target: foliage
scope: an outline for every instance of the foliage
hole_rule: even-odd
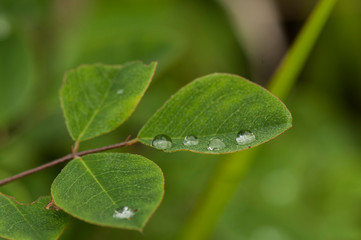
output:
[[[72,216],[91,223],[105,226],[141,230],[159,204],[163,196],[163,175],[158,166],[141,156],[129,154],[104,154],[96,153],[81,157],[75,152],[80,142],[113,130],[128,118],[140,100],[152,77],[155,69],[155,63],[147,66],[140,63],[128,63],[121,66],[93,65],[83,66],[67,73],[60,94],[64,114],[69,131],[76,144],[73,150],[73,159],[62,171],[52,184],[51,193],[56,208],[60,208]],[[177,93],[145,126],[139,134],[139,138],[149,144],[146,137],[153,139],[152,146],[157,147],[154,142],[159,134],[169,133],[174,142],[169,138],[169,143],[181,150],[189,149],[204,152],[222,153],[242,150],[269,140],[289,128],[291,124],[291,115],[282,103],[261,87],[239,77],[221,74],[215,74],[197,80]],[[240,128],[251,132],[253,138],[239,146],[238,133]],[[196,134],[198,142],[190,147],[183,141],[189,127],[192,133]],[[211,148],[212,137],[216,137],[226,148]],[[47,213],[42,209],[39,213],[32,209],[41,221],[46,221]],[[58,235],[63,226],[56,222],[49,221],[50,226],[59,228]],[[26,237],[26,227],[19,225],[15,221],[14,225],[23,230]],[[43,237],[47,239],[55,239],[57,235]],[[196,114],[202,109],[203,119]],[[204,125],[212,119],[214,125]],[[139,140],[128,141],[130,146]],[[162,148],[162,150],[173,150],[173,148]],[[175,132],[168,132],[166,126]],[[1,231],[0,235],[7,235]],[[30,240],[34,237],[29,235]],[[6,210],[6,205],[2,208]]]
[[[104,226],[118,227],[120,228],[141,230],[160,202],[163,196],[163,174],[157,165],[145,158],[140,156],[131,154],[109,153],[98,153],[75,159],[68,164],[57,177],[52,185],[52,195],[56,205],[72,215],[86,221]],[[129,209],[129,214],[124,213],[120,215],[124,208]]]
[[[264,89],[240,77],[224,74],[213,74],[197,79],[174,95],[145,125],[141,130],[138,136],[141,142],[151,145],[154,137],[160,134],[164,134],[170,137],[172,141],[172,147],[165,149],[167,151],[171,151],[188,150],[203,153],[228,153],[243,150],[261,144],[275,137],[280,134],[291,126],[291,115],[285,107],[279,100]],[[224,144],[224,148],[213,151],[210,146],[212,137],[221,139]],[[195,136],[195,144],[186,144],[187,136]],[[246,136],[237,138],[237,134],[246,131],[250,132],[249,140]]]
[[[361,239],[359,224],[360,180],[360,80],[361,32],[359,27],[361,6],[358,0],[321,0],[315,5],[309,1],[271,1],[290,48],[276,73],[263,79],[252,63],[267,69],[267,60],[261,57],[252,59],[247,35],[262,30],[268,36],[258,41],[262,44],[269,44],[274,36],[267,24],[245,31],[239,28],[231,9],[223,8],[225,0],[213,1],[154,0],[144,1],[80,1],[2,0],[0,6],[0,180],[64,155],[73,158],[65,167],[61,164],[0,187],[0,203],[10,204],[0,209],[0,236],[11,239],[36,239],[177,239],[229,239],[276,240]],[[219,88],[228,76],[235,80],[240,98],[248,95],[238,88],[244,81],[246,87],[255,87],[279,107],[278,112],[284,113],[284,122],[272,131],[254,126],[246,127],[228,112],[239,97],[226,96],[227,102],[218,102],[222,107],[206,109],[207,102],[195,101],[172,108],[170,104],[201,79],[216,77],[213,88],[197,88],[184,97],[205,93],[212,89],[216,92],[228,92]],[[64,97],[59,104],[59,88],[62,82],[80,84],[80,80],[67,75],[81,71],[86,75],[95,70],[106,73],[106,78],[93,77],[94,84],[81,84],[86,91],[99,84],[94,94],[77,95],[77,86],[67,93],[68,97],[76,99],[64,108]],[[125,148],[113,153],[95,153],[79,156],[75,153],[123,141],[129,135],[137,137],[124,142]],[[124,73],[121,68],[132,65],[143,73],[137,84],[107,74],[111,71]],[[113,89],[102,105],[99,98],[108,82],[117,81],[137,88],[131,97],[123,88]],[[214,128],[228,115],[236,123],[222,134],[215,135]],[[19,213],[23,213],[45,236],[32,236]],[[243,146],[237,144],[238,133],[249,131],[248,136],[255,140]],[[148,184],[153,190],[134,191],[124,179],[130,179],[139,186]],[[73,121],[76,116],[95,116],[90,130],[83,122]],[[262,144],[288,128],[291,122],[288,107],[294,118],[294,128],[275,140]],[[213,137],[221,140],[226,148],[209,150],[209,142]],[[253,12],[242,26],[264,19],[266,15]],[[133,202],[131,195],[140,193],[151,197],[146,201]],[[286,109],[278,99],[245,78],[264,86],[288,105]],[[103,201],[92,208],[76,208],[87,201]],[[141,168],[146,166],[155,181],[147,181]],[[159,139],[170,139],[171,143],[151,144],[158,133]],[[250,117],[257,118],[270,108],[253,112]],[[110,173],[102,175],[110,167],[123,174]],[[74,106],[74,115],[61,112],[60,104],[65,112]],[[260,147],[244,151],[237,151],[256,146],[265,134]],[[158,66],[153,81],[146,90],[155,70],[155,60]],[[187,129],[186,116],[195,120]],[[78,176],[76,183],[62,185],[62,181],[71,181]],[[212,136],[202,136],[201,129],[207,129]],[[120,197],[121,190],[129,196],[129,201]],[[107,191],[116,204],[112,205],[106,195]],[[99,156],[108,160],[90,162]],[[185,138],[192,135],[198,138],[187,138],[189,145],[184,145]],[[128,104],[117,100],[127,96]],[[94,179],[81,161],[94,173]],[[84,128],[87,136],[79,137]],[[178,134],[190,128],[193,132]],[[109,204],[109,210],[98,208]],[[69,190],[70,195],[57,194]],[[52,203],[61,207],[57,212]],[[104,183],[113,184],[119,191]],[[92,101],[78,100],[87,97]],[[209,74],[213,72],[233,74]],[[51,194],[55,198],[42,197]],[[147,64],[133,61],[138,59]]]
[[[123,66],[84,66],[80,67],[76,70],[68,72],[65,77],[65,81],[60,93],[63,109],[68,129],[73,139],[78,142],[83,141],[108,132],[116,128],[128,118],[134,110],[149,84],[155,70],[155,63],[148,66],[144,66],[139,63],[130,63]]]
[[[50,200],[50,197],[42,197],[32,204],[26,205],[20,204],[10,197],[2,194],[0,194],[0,230],[1,236],[10,239],[17,239],[21,240],[30,239],[56,239],[64,230],[70,217],[62,211],[52,209],[46,210],[45,208]]]

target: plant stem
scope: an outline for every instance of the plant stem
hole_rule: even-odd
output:
[[[268,87],[269,90],[281,99],[285,99],[289,94],[311,51],[316,42],[317,39],[331,13],[337,1],[338,0],[320,0],[311,14],[308,20],[302,29],[297,38],[273,76]]]
[[[203,195],[197,205],[193,214],[187,222],[179,239],[195,240],[204,239],[208,239],[219,217],[241,181],[246,174],[254,158],[255,153],[257,153],[257,149],[248,149],[250,150],[243,151],[225,156],[221,161],[207,187]]]
[[[195,208],[194,212],[186,224],[178,239],[191,240],[200,240],[209,238],[219,218],[223,212],[233,194],[246,174],[260,147],[256,149],[232,154],[222,159],[200,200]],[[269,90],[282,99],[285,99],[294,85],[298,76],[302,69],[307,58],[313,47],[337,0],[320,0],[310,16],[298,37],[285,57],[277,71],[274,75],[270,82]]]
[[[90,154],[95,153],[101,152],[109,150],[123,147],[132,145],[138,142],[138,139],[129,140],[129,136],[124,142],[119,143],[103,147],[97,148],[75,153],[71,153],[65,156],[42,165],[35,168],[31,169],[28,170],[18,174],[4,179],[0,181],[0,186],[1,186],[24,177],[43,170],[64,162],[71,160],[76,157],[78,156],[82,156]]]

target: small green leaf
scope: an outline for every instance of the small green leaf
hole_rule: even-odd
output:
[[[228,153],[238,151],[261,144],[275,137],[291,127],[292,118],[290,113],[283,103],[265,89],[243,78],[228,74],[211,74],[194,81],[182,89],[172,97],[161,108],[145,125],[137,136],[142,143],[170,152],[181,150],[187,150],[202,153]],[[167,140],[167,136],[172,140],[171,145]]]
[[[118,127],[121,124],[131,115],[147,88],[153,76],[156,67],[156,63],[152,63],[148,66],[138,62],[134,62],[125,64],[121,66],[111,66],[98,64],[94,65],[81,66],[74,70],[68,72],[65,76],[65,80],[60,93],[62,105],[67,127],[73,139],[80,142],[111,131]]]
[[[51,199],[50,197],[41,197],[35,202],[28,205],[20,204],[13,199],[0,193],[0,236],[8,239],[25,240],[29,240],[36,239],[43,240],[58,239],[66,227],[70,217],[62,211],[58,211],[50,209],[48,210],[44,208]]]
[[[131,154],[111,153],[101,153],[89,155],[72,160],[62,171],[55,180],[52,186],[52,195],[56,205],[60,207],[65,211],[73,216],[90,223],[112,227],[138,230],[142,229],[159,204],[163,196],[164,188],[164,182],[163,175],[159,167],[151,161],[141,156]]]

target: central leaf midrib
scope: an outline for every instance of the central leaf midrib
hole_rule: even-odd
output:
[[[86,164],[82,158],[78,158],[78,159],[86,169],[87,172],[89,172],[89,174],[93,177],[96,182],[107,196],[111,201],[114,205],[115,206],[117,207],[117,204],[113,199],[108,193],[108,192],[99,181],[88,166]]]
[[[112,82],[110,84],[108,88],[105,92],[103,97],[100,103],[96,109],[93,114],[90,118],[83,130],[79,135],[76,141],[79,142],[86,132],[87,130],[90,126],[99,112],[103,105],[109,94],[110,90],[112,87],[116,79],[115,77]]]

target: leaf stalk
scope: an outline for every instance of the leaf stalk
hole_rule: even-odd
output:
[[[137,137],[136,139],[129,140],[130,136],[128,136],[128,138],[123,142],[119,143],[94,149],[87,150],[79,152],[73,153],[73,152],[62,157],[47,163],[20,173],[10,177],[4,179],[0,181],[0,186],[2,186],[6,184],[22,178],[24,177],[35,173],[46,169],[59,164],[66,162],[75,158],[76,157],[78,157],[94,153],[96,153],[127,146],[130,146],[138,142],[138,141]],[[72,149],[76,150],[75,148]]]

